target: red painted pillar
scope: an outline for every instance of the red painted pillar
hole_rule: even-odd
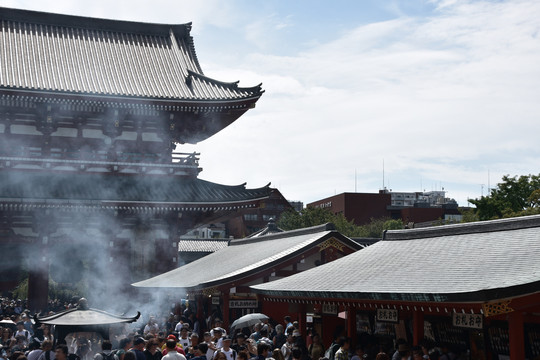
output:
[[[229,301],[230,297],[229,292],[224,292],[222,297],[223,301],[223,325],[225,329],[229,329],[230,324],[229,323],[230,314],[229,305]]]
[[[413,345],[419,345],[420,341],[422,341],[424,337],[424,316],[423,312],[419,311],[414,311],[413,314]]]
[[[523,313],[519,311],[515,311],[509,314],[509,336],[510,358],[513,359],[525,359],[524,331]]]
[[[301,334],[304,338],[305,340],[307,333],[306,335],[307,330],[306,323],[306,305],[304,304],[298,304],[297,320],[299,324],[299,329]]]
[[[347,309],[347,336],[351,338],[352,342],[351,347],[352,348],[357,345],[356,341],[357,337],[356,315],[356,308],[350,305]]]

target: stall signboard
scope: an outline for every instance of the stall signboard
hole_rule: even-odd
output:
[[[322,313],[324,314],[333,315],[337,315],[338,313],[338,305],[334,304],[323,304],[322,307]]]
[[[390,322],[397,323],[399,318],[398,315],[398,310],[394,309],[377,309],[377,321],[386,322]]]
[[[452,322],[453,326],[457,327],[477,329],[483,329],[483,314],[465,314],[453,313],[453,317]]]
[[[219,305],[220,303],[220,297],[214,296],[213,296],[211,300],[212,300],[212,305]]]
[[[258,304],[257,300],[251,299],[247,299],[243,300],[230,300],[229,303],[229,308],[233,309],[234,308],[257,308]]]

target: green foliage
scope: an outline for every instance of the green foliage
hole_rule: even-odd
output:
[[[460,210],[461,216],[462,214],[462,218],[461,222],[463,223],[479,221],[479,218],[477,214],[476,213],[476,209],[463,209],[465,210]]]
[[[512,177],[505,175],[502,182],[498,184],[496,188],[492,189],[489,195],[469,201],[476,206],[475,212],[479,220],[487,220],[501,218],[521,216],[540,213],[540,175],[516,176]]]
[[[403,224],[401,220],[394,220],[386,218],[376,219],[371,219],[371,223],[361,226],[355,225],[352,221],[348,221],[343,214],[333,214],[329,209],[309,207],[304,209],[300,213],[293,210],[289,210],[281,215],[277,223],[279,227],[285,230],[290,230],[320,225],[330,222],[334,224],[339,232],[348,237],[366,237],[381,238],[383,230],[403,229]]]

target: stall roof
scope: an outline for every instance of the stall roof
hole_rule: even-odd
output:
[[[540,215],[526,217],[408,230],[387,231],[382,240],[360,251],[310,270],[279,280],[250,287],[256,292],[271,296],[328,299],[384,300],[430,302],[481,302],[534,293],[540,291]]]
[[[51,315],[39,318],[35,318],[36,323],[41,323],[50,325],[73,326],[110,325],[108,324],[128,323],[135,322],[140,317],[140,313],[133,317],[125,317],[111,314],[101,310],[93,309],[89,309],[73,308]]]
[[[334,229],[332,223],[315,227],[250,238],[231,240],[229,246],[183,266],[152,278],[132,284],[136,287],[149,287],[184,288],[188,290],[193,290],[217,286],[249,276],[272,268],[305,252],[331,238],[336,239],[352,249],[357,250],[363,247]]]

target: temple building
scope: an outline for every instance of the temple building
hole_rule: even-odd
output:
[[[415,229],[386,231],[381,241],[329,263],[281,279],[250,286],[250,291],[258,295],[261,313],[277,308],[289,307],[289,313],[299,313],[298,318],[306,318],[308,313],[315,320],[311,325],[322,337],[325,344],[331,342],[335,329],[342,328],[341,335],[352,337],[353,345],[366,345],[365,341],[378,345],[377,350],[393,351],[397,339],[406,339],[409,344],[420,345],[424,342],[446,346],[456,354],[466,354],[469,359],[537,359],[540,355],[540,266],[537,260],[540,253],[540,215]]]
[[[199,153],[181,153],[176,150],[178,144],[200,142],[217,133],[252,108],[263,93],[261,86],[240,87],[237,82],[222,82],[204,75],[195,52],[190,24],[170,25],[111,20],[0,8],[0,249],[4,257],[0,273],[0,290],[10,289],[17,284],[22,267],[29,272],[29,301],[31,310],[45,309],[47,298],[49,276],[58,283],[72,283],[83,280],[94,289],[101,286],[117,289],[121,286],[173,269],[177,264],[179,235],[196,225],[224,219],[239,210],[258,207],[271,193],[269,186],[248,190],[245,185],[227,186],[199,179]]]

